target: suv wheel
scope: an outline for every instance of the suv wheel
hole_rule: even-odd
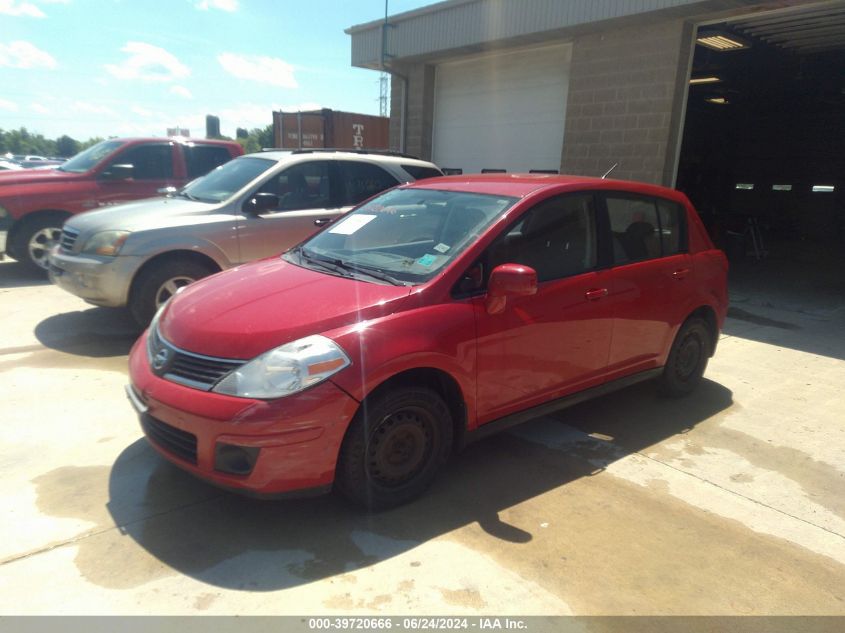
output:
[[[52,246],[60,241],[64,217],[56,215],[45,215],[34,219],[25,223],[16,234],[10,251],[14,253],[19,262],[34,271],[46,271],[49,266],[48,255]]]
[[[133,289],[129,298],[128,307],[134,319],[141,327],[145,327],[149,324],[159,307],[172,297],[179,289],[215,272],[208,266],[195,261],[184,259],[173,259],[155,265],[142,271],[133,285]]]
[[[417,497],[429,486],[448,457],[452,442],[452,421],[448,408],[438,393],[425,387],[402,387],[383,392],[369,402],[365,400],[349,427],[340,452],[337,471],[337,489],[351,501],[372,510],[386,509],[409,501]]]
[[[658,380],[659,387],[661,394],[672,397],[679,397],[687,395],[693,391],[700,382],[705,371],[712,348],[712,341],[706,322],[699,318],[691,318],[685,322],[679,330],[671,349],[662,374]]]

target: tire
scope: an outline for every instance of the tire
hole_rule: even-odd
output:
[[[130,312],[135,321],[143,328],[149,324],[159,307],[174,294],[178,289],[215,272],[212,268],[199,262],[186,259],[170,259],[143,270],[133,284],[128,304]]]
[[[38,216],[25,222],[15,234],[9,250],[20,263],[33,272],[46,272],[49,266],[48,257],[50,248],[61,239],[61,227],[67,217],[53,214]]]
[[[658,380],[658,385],[661,395],[672,397],[682,397],[691,394],[701,381],[713,348],[713,344],[707,323],[702,319],[695,317],[687,320],[679,330],[671,349],[663,372]]]
[[[351,502],[371,510],[382,510],[406,503],[421,495],[433,481],[442,465],[446,462],[452,446],[452,419],[448,408],[438,393],[426,387],[399,387],[385,391],[363,402],[346,433],[339,457],[336,478],[336,489]]]

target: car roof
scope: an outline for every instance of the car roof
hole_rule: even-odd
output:
[[[313,151],[292,149],[290,150],[267,150],[245,155],[253,157],[259,157],[280,162],[290,162],[302,160],[353,160],[373,162],[383,164],[430,166],[435,166],[431,162],[405,155],[395,155],[381,152],[377,150],[372,152],[357,150],[344,151],[340,150],[327,150],[317,149]]]
[[[523,197],[541,190],[554,188],[562,191],[588,189],[619,190],[647,195],[653,195],[680,200],[684,199],[683,194],[675,190],[662,186],[639,182],[616,180],[574,175],[530,174],[513,173],[509,174],[499,173],[495,174],[468,174],[430,178],[407,185],[407,187],[478,193],[516,197]]]

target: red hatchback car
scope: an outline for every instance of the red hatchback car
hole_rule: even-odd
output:
[[[453,449],[472,439],[567,405],[654,377],[667,395],[687,395],[700,381],[727,312],[726,259],[712,244],[685,195],[659,186],[579,177],[492,175],[434,178],[394,189],[375,197],[282,256],[238,267],[190,285],[165,305],[131,351],[129,395],[151,444],[166,458],[194,474],[220,486],[260,495],[299,494],[337,489],[350,499],[369,508],[389,507],[415,498],[428,486]]]

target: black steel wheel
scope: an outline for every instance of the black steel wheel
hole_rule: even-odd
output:
[[[679,397],[687,395],[693,391],[701,381],[709,359],[713,345],[707,323],[702,319],[694,317],[685,322],[679,330],[672,347],[662,374],[659,379],[660,392],[664,395],[672,397]]]
[[[452,443],[452,420],[448,408],[438,393],[426,387],[398,387],[384,392],[364,402],[349,427],[340,452],[336,480],[336,488],[351,501],[372,510],[384,509],[405,503],[419,496],[431,483],[448,456]]]

